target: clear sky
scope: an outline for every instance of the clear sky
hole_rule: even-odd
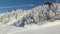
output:
[[[26,9],[24,10],[29,9],[31,8],[32,7],[28,5],[32,5],[31,4],[35,6],[43,5],[43,3],[48,1],[51,2],[55,3],[57,1],[55,0],[0,0],[0,13],[3,13],[7,11],[8,10],[13,10],[14,9],[15,10],[20,8],[21,9]],[[6,8],[7,7],[9,8]],[[60,1],[60,0],[59,0],[59,1]]]

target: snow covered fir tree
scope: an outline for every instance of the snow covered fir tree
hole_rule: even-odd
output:
[[[13,11],[15,10],[10,11],[6,12],[8,13],[0,14],[0,23],[3,25],[9,25],[19,27],[25,27],[23,26],[32,24],[41,25],[47,22],[52,22],[56,20],[60,20],[60,6],[59,8],[60,4],[56,3],[46,2],[41,6],[35,7],[31,9],[27,10],[20,9]],[[58,6],[57,7],[57,5],[58,5]]]

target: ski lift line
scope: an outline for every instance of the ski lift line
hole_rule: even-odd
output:
[[[25,5],[13,6],[4,7],[0,7],[0,9],[5,8],[11,8],[23,6],[35,6],[32,4],[28,4],[30,5]]]

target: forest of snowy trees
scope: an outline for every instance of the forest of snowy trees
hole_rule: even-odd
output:
[[[19,9],[15,11],[13,9],[11,12],[3,13],[5,14],[0,14],[0,23],[5,24],[17,26],[24,26],[25,24],[29,25],[30,24],[39,24],[39,25],[43,24],[47,21],[48,23],[48,21],[52,22],[56,20],[60,20],[60,6],[59,8],[60,5],[58,5],[58,9],[57,10],[56,4],[54,4],[49,7],[48,7],[47,3],[46,5],[44,5],[32,8],[32,9],[27,10]]]

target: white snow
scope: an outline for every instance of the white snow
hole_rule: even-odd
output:
[[[37,32],[35,32],[36,33],[42,29],[44,31],[45,31],[44,28],[52,27],[49,29],[54,28],[55,29],[56,27],[55,26],[56,26],[60,28],[60,21],[59,20],[56,20],[55,22],[50,22],[42,25],[36,25],[36,24],[33,24],[33,25],[27,25],[23,28],[22,27],[14,27],[14,26],[0,26],[0,34],[15,34],[16,33],[16,34],[21,34],[22,33],[24,34],[24,33],[28,33],[29,32],[29,34],[31,33],[29,31],[33,31],[31,32],[33,34],[32,32],[34,32],[36,30]],[[51,33],[47,33],[47,34],[51,34]],[[56,29],[57,31],[58,29]],[[52,32],[55,33],[55,32]],[[25,32],[23,33],[23,32]],[[58,26],[59,25],[59,26]],[[53,31],[53,30],[52,31]],[[28,32],[27,31],[28,31]],[[41,33],[41,32],[40,32]],[[43,33],[43,32],[42,32]],[[38,33],[39,34],[39,33]]]

